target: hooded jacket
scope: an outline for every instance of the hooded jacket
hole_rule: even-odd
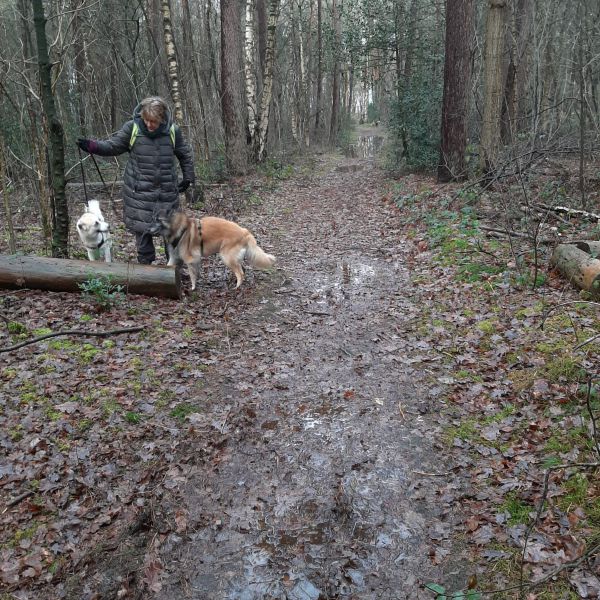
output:
[[[179,127],[175,124],[175,142],[171,140],[170,129],[173,123],[170,111],[166,110],[166,120],[153,132],[148,131],[140,114],[140,104],[134,109],[133,119],[125,123],[120,130],[106,140],[98,140],[94,153],[103,156],[116,156],[129,151],[130,155],[126,165],[123,180],[124,221],[127,228],[133,232],[145,233],[150,225],[155,222],[160,211],[179,208],[177,164],[174,157],[178,159],[183,179],[188,179],[193,185],[195,178],[191,148],[185,140]],[[134,123],[138,126],[139,130],[132,148],[130,144]]]

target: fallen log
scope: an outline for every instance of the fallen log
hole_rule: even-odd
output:
[[[569,281],[581,289],[586,290],[595,295],[600,295],[600,260],[593,258],[586,252],[573,244],[559,244],[555,248],[551,258],[551,264],[556,267]]]
[[[590,241],[586,240],[586,241],[575,242],[575,245],[581,250],[587,253],[593,258],[598,258],[600,255],[600,241]]]
[[[91,277],[109,277],[112,284],[122,286],[125,293],[181,299],[181,279],[179,269],[163,266],[142,265],[135,263],[110,263],[31,256],[0,255],[0,288],[14,289],[27,288],[63,292],[80,292],[79,284],[86,282]]]

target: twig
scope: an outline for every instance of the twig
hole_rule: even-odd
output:
[[[321,311],[311,310],[305,309],[304,311],[305,313],[317,316],[332,316],[332,312]]]
[[[525,238],[530,238],[529,234],[525,234],[520,232],[512,231],[507,229],[503,229],[493,228],[485,226],[479,226],[484,231],[510,236]]]
[[[8,510],[17,504],[34,494],[34,491],[30,490],[28,491],[23,493],[9,501],[6,505],[2,512],[2,514],[6,513]]]
[[[8,347],[0,348],[0,353],[7,352],[18,349],[27,345],[39,342],[49,338],[66,335],[76,335],[87,336],[104,337],[117,334],[137,332],[143,330],[145,326],[140,326],[138,327],[117,329],[101,332],[94,332],[82,330],[69,330],[42,335]]]
[[[593,463],[566,463],[548,468],[544,477],[544,482],[542,494],[534,519],[530,524],[527,529],[524,537],[519,576],[519,586],[521,599],[526,586],[523,581],[524,575],[525,556],[528,540],[534,527],[539,520],[545,504],[549,485],[549,479],[552,472],[563,469],[579,467],[582,468],[600,468],[600,461]],[[566,565],[562,565],[558,572],[567,567]]]
[[[591,406],[592,384],[595,378],[593,376],[588,379],[587,385],[586,400],[586,406],[591,419],[592,427],[592,441],[594,445],[599,458],[600,460],[600,440],[599,440],[597,423],[594,411]]]
[[[591,343],[600,338],[600,334],[597,334],[581,342],[574,347],[574,350],[576,350],[590,343]]]

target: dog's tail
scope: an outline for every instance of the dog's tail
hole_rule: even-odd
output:
[[[272,266],[276,262],[276,258],[272,255],[264,252],[258,245],[252,234],[249,234],[247,240],[245,259],[252,267],[259,269],[267,269]]]
[[[101,215],[100,206],[100,204],[98,200],[94,199],[90,199],[87,203],[87,211],[93,214],[100,215]]]

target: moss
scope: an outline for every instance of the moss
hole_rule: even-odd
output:
[[[186,416],[193,413],[198,411],[198,407],[187,403],[180,403],[170,412],[170,416],[171,416],[180,420],[184,420]]]
[[[487,335],[491,335],[497,331],[497,322],[492,320],[482,320],[476,324],[477,329],[478,329],[482,332]]]
[[[536,509],[532,506],[521,501],[515,492],[511,492],[505,496],[505,500],[500,507],[501,512],[508,512],[510,516],[508,522],[509,525],[526,524],[529,522],[531,512]]]
[[[549,361],[546,365],[544,370],[550,380],[556,382],[563,380],[574,382],[579,381],[585,378],[586,373],[575,358],[571,356],[562,356]]]
[[[539,375],[537,369],[523,369],[519,370],[516,370],[509,373],[508,377],[511,382],[516,393],[519,393],[531,388]]]

